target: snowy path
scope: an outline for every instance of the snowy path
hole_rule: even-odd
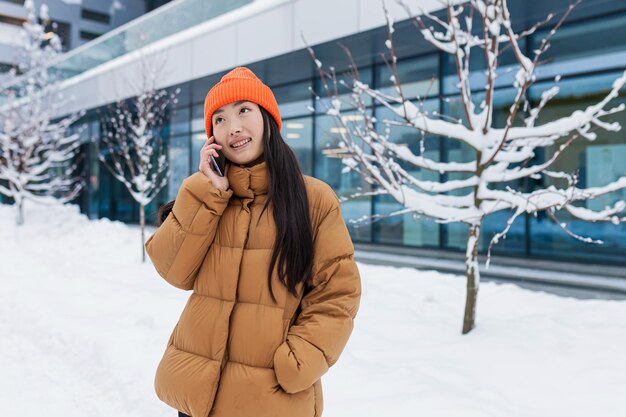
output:
[[[341,359],[323,378],[326,417],[374,416],[481,417],[625,416],[626,405],[626,301],[578,300],[524,290],[510,284],[483,283],[479,296],[476,329],[466,337],[460,334],[464,295],[463,279],[449,275],[400,268],[360,265],[364,293],[354,333]],[[47,417],[68,416],[175,416],[176,412],[158,400],[153,390],[154,372],[171,331],[189,295],[163,282],[149,263],[140,265],[138,231],[116,222],[90,221],[77,214],[75,207],[54,207],[45,213],[38,208],[28,208],[25,227],[15,228],[12,208],[0,204],[0,335],[0,415],[29,417],[44,413]]]

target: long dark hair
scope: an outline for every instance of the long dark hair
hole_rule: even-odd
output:
[[[283,138],[273,117],[260,105],[264,126],[263,142],[264,152],[264,158],[268,167],[269,185],[268,195],[263,208],[261,214],[272,204],[273,215],[276,226],[276,237],[267,277],[272,299],[276,304],[276,299],[273,293],[271,275],[274,267],[278,261],[279,280],[286,286],[289,292],[296,296],[296,287],[299,282],[307,282],[310,278],[312,273],[313,251],[313,239],[310,221],[309,206],[304,179],[296,155]],[[161,225],[172,210],[175,199],[160,207],[157,213],[157,225]]]

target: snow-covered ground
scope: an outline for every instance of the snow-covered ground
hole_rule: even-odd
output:
[[[578,300],[525,290],[510,284],[483,283],[479,295],[476,329],[466,336],[460,334],[464,297],[464,280],[452,275],[401,268],[374,266],[358,263],[363,282],[363,297],[353,335],[339,362],[323,377],[325,417],[375,416],[470,417],[626,416],[626,301]],[[15,227],[13,206],[0,206],[0,416],[28,417],[37,416],[144,417],[175,416],[177,412],[159,401],[153,391],[154,372],[170,334],[190,293],[171,287],[157,275],[150,263],[140,264],[140,238],[138,229],[106,220],[90,221],[73,206],[39,207],[27,203],[26,225]]]

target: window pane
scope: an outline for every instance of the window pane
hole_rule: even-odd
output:
[[[171,176],[168,182],[168,201],[175,199],[179,188],[185,178],[190,175],[189,158],[189,152],[190,138],[187,134],[182,136],[175,136],[171,138],[169,150],[169,160],[171,172]]]
[[[412,213],[383,218],[374,224],[374,235],[377,242],[393,244],[419,246],[439,246],[439,225],[432,219],[422,218]],[[402,126],[390,126],[390,141],[397,144],[406,145],[414,155],[421,155],[420,145],[421,135],[416,129]],[[385,216],[404,207],[389,195],[383,195],[374,197],[374,213]],[[439,173],[419,168],[407,162],[398,160],[400,166],[412,176],[420,180],[439,181]],[[424,136],[424,156],[435,161],[439,161],[439,142],[436,137]],[[386,108],[380,107],[376,109],[377,130],[381,132],[386,128],[385,120],[401,121],[400,117]],[[424,111],[433,111],[438,109],[439,104],[438,100],[434,99],[423,102]],[[422,191],[416,188],[416,191]]]
[[[191,131],[195,133],[196,132],[205,132],[204,113],[204,108],[202,104],[197,104],[192,107]]]
[[[338,97],[341,103],[341,110],[347,110],[357,107],[352,102],[352,95],[351,91],[352,81],[349,73],[337,74],[337,85]],[[315,79],[315,88],[317,93],[320,97],[320,99],[315,101],[315,111],[325,113],[331,104],[331,98],[328,98],[322,82],[317,76]],[[371,86],[373,74],[371,67],[360,69],[359,70],[360,81]],[[361,98],[367,107],[372,104],[372,100],[370,96],[364,94]],[[333,82],[327,79],[326,81],[332,94],[334,88],[332,83]],[[341,84],[340,80],[344,81],[346,85]]]
[[[614,261],[623,260],[626,255],[626,224],[615,225],[611,223],[599,222],[588,222],[574,218],[565,211],[555,213],[560,223],[565,223],[573,233],[586,237],[603,240],[603,245],[585,243],[568,236],[545,212],[530,218],[531,252],[536,255],[555,257]],[[592,143],[579,136],[570,146],[551,166],[551,170],[571,173],[578,169],[579,179],[577,187],[582,188],[603,186],[626,174],[626,148],[623,132],[609,132],[596,128],[597,137]],[[589,77],[573,80],[562,91],[541,113],[538,124],[542,124],[570,114],[575,111],[596,103],[604,97],[612,82],[621,74],[615,73],[611,76]],[[575,205],[597,211],[614,204],[620,200],[626,200],[626,190],[621,190]],[[544,176],[533,183],[536,188],[544,188],[550,186],[563,188],[568,185],[562,180]],[[590,94],[581,99],[573,86],[585,88],[589,85],[601,86],[605,88],[599,88],[595,94]],[[606,122],[619,122],[622,126],[626,126],[626,113],[622,111],[601,119]],[[626,97],[619,97],[608,106],[613,107],[626,102]],[[536,96],[549,85],[537,85],[531,95]],[[562,142],[558,141],[543,157],[549,157]]]
[[[111,16],[108,14],[93,10],[82,8],[81,11],[81,18],[107,24],[109,24]]]
[[[274,87],[272,90],[279,106],[279,110],[282,118],[286,118],[296,116],[306,115],[310,114],[309,106],[312,106],[313,102],[313,95],[309,88],[313,85],[312,80],[308,80],[305,82],[292,84],[284,86]]]
[[[97,153],[95,143],[90,143],[88,146],[88,159],[89,157],[87,172],[88,177],[87,186],[88,198],[87,209],[86,211],[89,218],[94,219],[99,217],[98,202],[100,170],[100,164]],[[95,137],[95,132],[98,132],[100,122],[96,121],[91,122],[92,128],[87,130]]]
[[[402,87],[402,92],[405,98],[411,100],[420,97],[437,95],[439,93],[438,66],[438,55],[430,55],[399,61],[397,65],[398,77]],[[393,83],[390,78],[394,73],[384,64],[377,67],[376,76],[376,85],[379,90],[385,94],[394,96],[398,96]]]
[[[174,94],[176,98],[176,102],[175,107],[188,107],[191,103],[191,96],[190,87],[191,83],[187,82],[183,82],[183,83],[170,86],[164,89],[170,94]]]
[[[200,161],[200,151],[202,147],[207,140],[205,132],[197,133],[192,134],[191,145],[191,153],[192,151],[191,160],[191,173],[196,172],[198,169]]]
[[[100,168],[101,176],[100,199],[101,202],[100,214],[112,220],[117,220],[125,222],[134,222],[138,221],[138,205],[132,197],[126,187],[119,181],[112,176],[107,168]]]
[[[297,118],[295,119],[283,120],[283,127],[281,134],[285,141],[292,147],[298,158],[302,172],[306,175],[312,175],[312,141],[312,116]]]
[[[479,46],[471,49],[469,68],[469,80],[472,91],[479,91],[484,90],[487,83],[488,78],[485,72],[487,68],[485,56],[483,51]],[[507,47],[507,49],[500,52],[496,73],[495,87],[512,86],[518,67],[516,59],[511,47]],[[459,82],[454,56],[447,53],[443,53],[443,79],[442,88],[444,94],[459,94],[459,89],[457,85]],[[526,49],[526,37],[518,42],[522,51]],[[506,44],[501,44],[501,51]]]
[[[553,76],[557,74],[569,74],[590,71],[610,67],[626,67],[626,51],[624,47],[624,39],[626,39],[626,15],[622,14],[614,17],[605,17],[601,19],[580,23],[566,24],[555,33],[551,40],[550,48],[543,54],[541,59],[549,63],[540,67],[538,73]],[[549,33],[545,30],[533,35],[533,48],[539,47],[541,40]]]
[[[175,109],[171,118],[170,129],[170,134],[173,135],[184,133],[188,133],[190,130],[189,116],[190,110],[188,108]]]
[[[370,191],[370,185],[361,178],[360,174],[352,171],[345,173],[340,172],[344,166],[341,161],[341,149],[338,145],[340,138],[339,128],[336,124],[334,117],[324,115],[316,118],[315,149],[315,176],[326,182],[336,191],[339,196],[348,196],[353,193]],[[342,202],[341,207],[344,218],[354,241],[367,242],[371,241],[371,226],[368,222],[356,224],[356,220],[362,217],[371,215],[371,195]],[[343,115],[356,115],[352,111]]]

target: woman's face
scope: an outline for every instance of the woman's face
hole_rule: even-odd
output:
[[[246,164],[260,157],[263,153],[263,120],[260,108],[256,103],[249,101],[237,101],[221,107],[214,112],[212,116],[212,126],[213,134],[218,144],[222,145],[221,151],[228,160],[237,164]]]

